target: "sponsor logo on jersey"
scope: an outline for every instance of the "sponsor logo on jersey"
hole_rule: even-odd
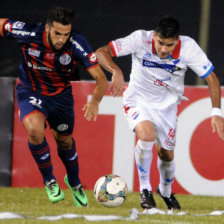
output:
[[[154,80],[154,85],[158,86],[162,86],[167,87],[168,85],[167,84],[162,82],[163,81],[157,80],[155,82]]]
[[[94,53],[90,53],[88,56],[89,62],[92,64],[97,62],[97,58],[95,53],[93,52]]]
[[[33,64],[32,63],[28,61],[27,64],[29,68],[32,68],[37,70],[48,71],[52,71],[54,70],[50,68],[45,66],[41,66]]]
[[[40,51],[35,49],[29,48],[28,49],[28,54],[31,55],[36,56],[34,57],[39,57],[40,55]]]
[[[8,23],[6,23],[4,27],[6,31],[7,31],[11,32],[12,30],[12,24]]]
[[[64,54],[60,56],[59,60],[62,65],[67,65],[71,62],[71,58],[70,55],[66,54]]]
[[[173,72],[181,70],[180,68],[173,64],[174,65],[170,64],[161,64],[156,62],[150,61],[143,59],[143,66],[153,68],[160,68],[165,70],[170,73],[175,73]]]
[[[16,35],[29,36],[35,36],[36,35],[35,32],[30,32],[18,30],[13,30],[12,33]]]
[[[70,38],[70,42],[75,45],[77,49],[79,49],[82,53],[83,51],[83,56],[85,56],[85,58],[88,54],[78,42],[71,37]]]
[[[22,29],[24,27],[25,23],[20,21],[15,21],[17,22],[13,23],[12,28],[18,29]]]
[[[57,126],[57,130],[60,131],[64,131],[68,129],[68,125],[66,124],[61,124]]]
[[[159,86],[163,86],[167,87],[169,85],[163,82],[171,80],[171,77],[166,78],[162,79],[159,79],[154,76],[152,77],[157,80],[154,81],[154,85]]]

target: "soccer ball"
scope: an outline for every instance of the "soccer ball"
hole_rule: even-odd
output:
[[[106,175],[98,179],[94,187],[94,195],[98,203],[101,205],[109,207],[117,207],[121,205],[122,205],[126,198],[128,189],[126,183],[121,177],[116,175],[110,174],[111,175]]]

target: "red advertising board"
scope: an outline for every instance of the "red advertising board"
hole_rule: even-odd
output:
[[[73,82],[72,84],[75,103],[75,124],[74,137],[76,142],[79,159],[80,171],[80,177],[83,185],[88,189],[93,189],[96,180],[101,176],[111,173],[115,173],[122,176],[128,183],[129,191],[138,191],[138,182],[137,171],[134,164],[133,147],[136,140],[134,134],[129,136],[130,131],[122,116],[122,97],[113,97],[107,92],[100,105],[100,111],[96,122],[84,120],[82,108],[93,91],[95,84],[94,82]],[[210,121],[209,117],[211,105],[209,103],[209,94],[207,88],[191,87],[185,87],[185,96],[189,98],[189,101],[183,101],[179,107],[179,112],[180,126],[182,122],[186,128],[180,128],[180,133],[177,133],[177,144],[178,148],[175,155],[177,164],[177,174],[173,186],[173,191],[177,193],[192,194],[209,194],[199,188],[197,192],[188,187],[188,182],[196,187],[195,179],[191,180],[191,173],[186,173],[186,169],[190,169],[193,177],[199,175],[199,182],[210,184],[212,190],[214,183],[223,188],[223,181],[224,176],[223,167],[223,160],[224,156],[223,143],[216,134],[211,133]],[[28,148],[27,141],[27,134],[19,119],[19,114],[17,104],[15,101],[14,119],[12,181],[12,187],[43,187],[42,178]],[[53,137],[49,128],[46,128],[46,137],[50,147],[54,173],[60,186],[64,188],[63,178],[65,174],[65,170],[57,154],[56,146]],[[151,183],[154,191],[159,182],[159,176],[157,168],[157,157],[154,149],[154,158],[151,173]],[[193,130],[191,124],[192,117],[201,116],[203,117],[194,121]],[[202,108],[203,103],[208,104],[208,108]],[[191,131],[184,134],[187,128]],[[200,111],[194,105],[199,105]],[[181,156],[182,148],[184,157]],[[208,112],[202,116],[204,111]],[[181,177],[186,175],[186,179]],[[224,90],[221,91],[224,95]],[[218,195],[222,194],[218,192]]]

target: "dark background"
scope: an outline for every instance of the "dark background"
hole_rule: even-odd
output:
[[[111,40],[125,36],[138,29],[144,29],[149,30],[153,29],[159,20],[163,17],[169,15],[176,17],[179,21],[181,26],[181,34],[190,36],[198,42],[199,34],[201,6],[201,0],[174,0],[170,1],[162,0],[75,0],[40,0],[36,1],[18,0],[9,0],[0,5],[0,17],[5,18],[11,18],[28,22],[45,22],[46,14],[51,7],[60,6],[70,7],[76,10],[76,19],[74,23],[74,28],[85,35],[94,50],[106,44]],[[218,76],[222,84],[224,84],[223,71],[222,69],[224,61],[223,59],[224,21],[223,17],[224,13],[224,0],[211,0],[209,39],[207,55],[215,66],[215,72]],[[21,54],[19,45],[13,41],[1,38],[0,45],[0,76],[13,77],[17,77],[17,71],[19,62],[19,58]],[[130,65],[131,56],[115,59],[118,64],[123,70],[125,76],[125,80],[129,81]],[[186,75],[185,84],[190,85],[196,84],[196,75],[189,70]],[[80,75],[82,79],[90,79],[90,77],[84,69],[80,69]],[[106,73],[109,80],[110,80],[110,74]]]

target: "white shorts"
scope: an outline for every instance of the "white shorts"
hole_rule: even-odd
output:
[[[177,115],[177,109],[176,105],[162,110],[157,110],[152,108],[148,105],[142,104],[138,104],[138,106],[132,107],[130,107],[124,106],[124,110],[126,118],[127,118],[128,124],[131,130],[134,131],[136,125],[143,121],[147,120],[152,122],[155,128],[156,134],[156,138],[155,143],[156,143],[163,148],[169,150],[173,150],[175,146],[176,140]]]

